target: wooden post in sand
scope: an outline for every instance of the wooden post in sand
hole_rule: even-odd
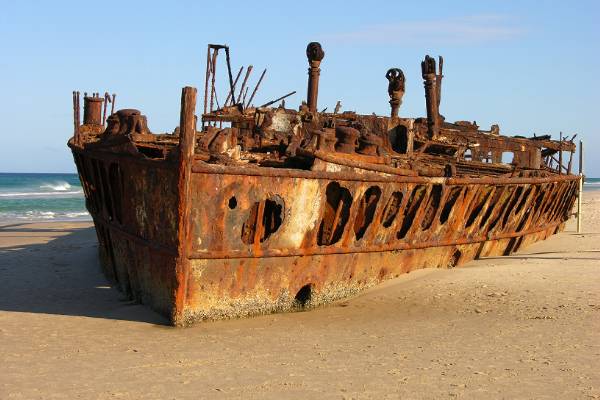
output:
[[[579,187],[577,203],[577,233],[581,233],[582,229],[582,201],[583,181],[584,177],[583,170],[583,164],[584,160],[583,151],[583,142],[581,139],[579,142]]]

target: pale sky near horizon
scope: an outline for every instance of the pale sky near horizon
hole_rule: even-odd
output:
[[[425,54],[444,56],[444,79],[441,111],[448,121],[476,120],[483,129],[498,122],[504,135],[576,134],[585,141],[586,175],[600,178],[600,133],[593,122],[598,112],[599,75],[600,1],[445,1],[383,2],[378,1],[310,2],[183,2],[115,2],[13,1],[0,0],[0,114],[2,145],[0,172],[72,172],[76,171],[65,141],[73,134],[71,90],[117,93],[117,108],[138,108],[147,116],[150,129],[155,132],[170,132],[178,123],[181,86],[203,87],[206,43],[226,43],[231,47],[233,69],[253,64],[252,88],[263,68],[269,69],[254,104],[262,103],[294,90],[299,92],[287,101],[287,106],[295,109],[305,96],[307,74],[306,43],[320,40],[326,53],[322,66],[318,108],[333,108],[340,99],[344,109],[365,113],[387,114],[389,109],[385,71],[391,67],[403,68],[407,78],[406,92],[400,114],[412,117],[425,116],[425,103],[419,64]]]

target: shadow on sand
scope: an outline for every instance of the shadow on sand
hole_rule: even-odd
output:
[[[510,256],[488,257],[481,257],[482,260],[516,259],[524,260],[539,259],[551,259],[574,260],[590,260],[594,261],[599,259],[600,255],[600,250],[580,250],[576,253],[583,255],[587,253],[592,253],[590,257],[582,256],[571,256],[572,252],[560,251],[552,251],[520,254],[520,253],[511,254]]]
[[[30,237],[39,236],[51,238],[47,243],[26,244],[0,247],[0,311],[39,313],[134,321],[163,325],[169,323],[166,319],[144,306],[126,300],[122,293],[111,287],[101,272],[97,254],[97,242],[94,227],[58,229],[50,226],[39,229],[20,224],[0,226],[0,236],[5,238],[12,237],[19,237],[29,241]]]

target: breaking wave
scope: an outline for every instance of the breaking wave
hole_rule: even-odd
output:
[[[62,221],[91,220],[86,210],[83,192],[77,174],[62,174],[0,173],[0,224],[12,221],[32,222],[37,221]]]
[[[62,181],[62,182],[51,183],[47,183],[40,186],[40,189],[49,189],[55,191],[62,191],[60,192],[68,191],[71,187],[71,185],[67,182]]]
[[[4,193],[0,193],[0,197],[29,197],[27,196],[36,197],[41,197],[73,195],[79,195],[84,193],[81,189],[77,191],[71,191],[49,192],[24,192]]]

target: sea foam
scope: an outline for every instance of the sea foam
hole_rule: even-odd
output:
[[[58,196],[71,195],[79,195],[84,193],[81,189],[77,191],[68,191],[46,192],[20,192],[4,193],[0,193],[0,197],[4,197],[8,198],[13,197],[29,197],[27,196],[36,197]]]
[[[71,185],[67,182],[61,181],[63,182],[47,183],[46,183],[40,186],[40,189],[49,189],[55,191],[68,191],[71,187]]]

